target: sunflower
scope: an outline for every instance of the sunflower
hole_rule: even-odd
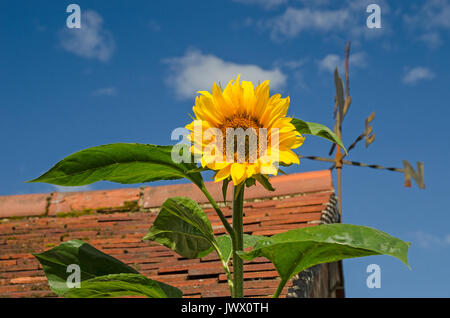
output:
[[[185,127],[191,132],[188,137],[193,144],[190,151],[201,158],[201,165],[217,172],[214,177],[216,182],[232,177],[233,185],[238,185],[247,179],[259,174],[277,174],[279,164],[289,165],[294,163],[299,164],[298,156],[291,150],[301,146],[304,139],[291,122],[292,118],[286,117],[290,101],[289,97],[281,98],[280,93],[269,97],[269,81],[262,82],[255,89],[251,82],[247,81],[240,82],[240,76],[235,80],[231,80],[224,90],[214,82],[211,93],[204,91],[199,91],[193,107],[194,116],[192,122]],[[237,158],[235,153],[231,155],[229,150],[222,141],[228,138],[227,132],[231,129],[240,129],[256,133],[257,147],[256,157],[250,155],[249,135],[245,136],[245,157]],[[233,140],[234,149],[236,150],[235,140]]]

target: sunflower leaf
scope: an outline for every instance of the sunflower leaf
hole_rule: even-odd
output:
[[[374,255],[389,255],[397,258],[408,266],[407,255],[409,244],[397,238],[391,236],[383,232],[369,227],[346,224],[324,224],[318,226],[296,229],[275,235],[269,238],[262,239],[257,242],[253,250],[239,253],[240,257],[245,260],[250,260],[262,256],[268,258],[274,265],[281,278],[280,288],[294,275],[308,268],[317,264],[332,262],[344,259]]]
[[[44,182],[57,185],[66,186],[78,186],[90,184],[99,181],[109,181],[127,184],[149,182],[153,181],[186,178],[190,180],[200,187],[204,183],[201,175],[194,163],[175,163],[172,159],[172,146],[161,146],[145,144],[119,143],[111,144],[93,147],[75,153],[58,162],[55,166],[41,176],[28,182]]]
[[[148,233],[143,239],[155,241],[173,250],[182,256],[188,258],[200,258],[209,254],[216,244],[211,224],[206,214],[203,210],[196,202],[189,198],[183,197],[174,197],[166,200],[163,204],[161,210],[150,229]]]
[[[298,132],[302,134],[319,136],[328,140],[338,145],[347,153],[347,151],[342,142],[340,138],[337,137],[335,133],[331,131],[328,127],[317,123],[307,122],[296,118],[292,118],[291,122],[295,127]]]
[[[97,277],[81,282],[80,287],[78,288],[72,288],[62,296],[69,298],[104,298],[130,296],[145,296],[149,298],[181,298],[182,292],[177,288],[148,278],[140,274],[134,274],[125,273],[121,274],[111,274]]]
[[[251,178],[246,179],[245,183],[246,185],[246,187],[250,187],[256,184],[256,181],[253,177]]]
[[[181,297],[180,291],[173,287],[162,283],[150,280],[140,274],[134,269],[115,258],[110,256],[79,240],[72,240],[63,243],[49,250],[39,253],[33,254],[41,264],[47,278],[51,290],[60,296],[67,297],[111,297],[141,295],[151,297]],[[70,288],[68,282],[72,280],[70,276],[74,274],[74,270],[79,272],[79,276],[80,288],[74,286]],[[71,270],[71,266],[78,265],[78,270],[74,266]]]
[[[228,186],[231,180],[230,178],[227,178],[223,180],[222,189],[223,199],[225,205],[226,203],[226,198],[227,194]]]
[[[225,235],[220,236],[216,238],[218,245],[218,246],[224,261],[228,263],[232,255],[232,241],[229,235],[227,234]],[[252,235],[244,234],[243,236],[244,248],[250,248],[255,246],[258,242],[267,238],[266,236]]]
[[[275,190],[271,184],[268,177],[264,175],[260,174],[256,174],[258,175],[254,175],[253,178],[257,181],[266,189],[270,191],[275,191]]]

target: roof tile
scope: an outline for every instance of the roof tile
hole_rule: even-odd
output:
[[[35,216],[44,215],[47,211],[47,198],[50,196],[47,194],[28,194],[24,195],[0,196],[0,218],[15,216],[19,217],[24,216]]]

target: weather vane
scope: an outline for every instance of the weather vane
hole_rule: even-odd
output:
[[[375,117],[375,112],[373,112],[365,119],[364,130],[347,149],[347,154],[341,154],[341,147],[335,147],[334,143],[329,152],[329,157],[309,156],[298,155],[302,158],[332,163],[330,170],[336,169],[337,175],[338,206],[340,217],[342,221],[342,171],[343,165],[349,165],[391,171],[400,172],[404,174],[404,185],[411,188],[412,184],[411,179],[415,181],[420,188],[425,189],[424,178],[424,166],[423,162],[417,162],[417,171],[413,167],[407,160],[403,160],[403,168],[386,167],[376,164],[369,164],[347,160],[343,160],[348,154],[360,141],[364,139],[366,148],[375,141],[375,135],[371,123]],[[345,43],[345,91],[343,82],[339,74],[337,66],[334,72],[334,79],[336,91],[335,100],[335,105],[333,115],[335,119],[334,131],[337,136],[342,139],[342,124],[351,104],[351,98],[349,90],[349,67],[350,41]],[[331,157],[336,148],[335,157]]]

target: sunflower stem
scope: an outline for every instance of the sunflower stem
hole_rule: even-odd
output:
[[[233,202],[233,227],[235,238],[233,244],[233,298],[243,298],[243,260],[238,256],[237,252],[243,251],[243,211],[244,189],[245,188],[244,183],[242,183],[234,187]]]

